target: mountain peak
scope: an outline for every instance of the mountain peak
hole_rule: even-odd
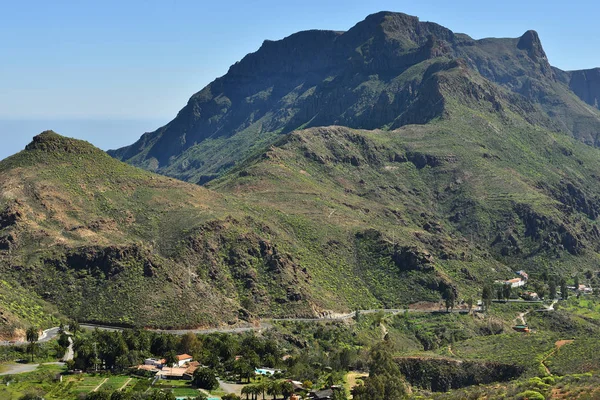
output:
[[[529,30],[520,37],[518,42],[517,47],[522,50],[526,50],[529,54],[531,58],[535,59],[540,58],[547,58],[540,39],[538,33],[534,30]]]
[[[33,138],[32,142],[27,145],[25,149],[27,151],[37,150],[47,152],[61,152],[79,154],[90,154],[102,151],[85,141],[69,138],[61,135],[51,130],[46,130],[37,135]]]

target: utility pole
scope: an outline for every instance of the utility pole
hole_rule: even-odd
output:
[[[95,342],[93,343],[94,347],[94,355],[95,353],[94,360],[94,367],[96,373],[98,370],[98,357],[97,346],[97,342]]]

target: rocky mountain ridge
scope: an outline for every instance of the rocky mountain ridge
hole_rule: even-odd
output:
[[[133,145],[109,152],[112,156],[135,165],[196,183],[204,183],[221,174],[237,162],[275,140],[279,134],[314,126],[340,125],[363,129],[393,129],[409,124],[422,124],[445,115],[444,100],[437,96],[436,82],[429,79],[434,71],[457,62],[493,83],[515,94],[515,102],[528,103],[537,122],[550,129],[562,131],[592,145],[596,143],[600,125],[600,113],[592,112],[572,94],[570,86],[588,102],[593,98],[579,89],[576,76],[571,86],[565,83],[565,74],[551,67],[537,33],[530,30],[517,39],[487,39],[475,40],[464,34],[456,34],[444,27],[401,13],[382,12],[369,16],[346,32],[322,31],[303,31],[277,41],[265,41],[259,50],[246,56],[230,68],[228,72],[194,95],[173,121],[154,132],[145,134]]]

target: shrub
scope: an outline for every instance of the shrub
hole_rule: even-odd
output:
[[[518,394],[516,398],[518,400],[545,400],[545,397],[540,393],[536,391],[530,390],[526,391]]]

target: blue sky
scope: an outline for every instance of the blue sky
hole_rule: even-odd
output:
[[[69,120],[80,120],[62,133],[87,139],[103,148],[115,147],[131,143],[145,131],[154,129],[174,116],[192,94],[217,77],[226,73],[229,66],[260,46],[264,39],[280,39],[296,31],[315,28],[346,30],[369,14],[383,10],[405,12],[475,37],[517,37],[529,29],[537,29],[552,64],[564,69],[580,69],[600,66],[600,37],[597,33],[597,19],[600,14],[600,4],[592,0],[574,3],[546,1],[423,1],[347,0],[341,1],[315,0],[293,1],[251,0],[213,1],[199,0],[55,1],[0,0],[0,120],[11,121],[0,125],[0,159],[17,151],[36,133],[37,125],[58,130]],[[96,124],[87,133],[85,121]]]

